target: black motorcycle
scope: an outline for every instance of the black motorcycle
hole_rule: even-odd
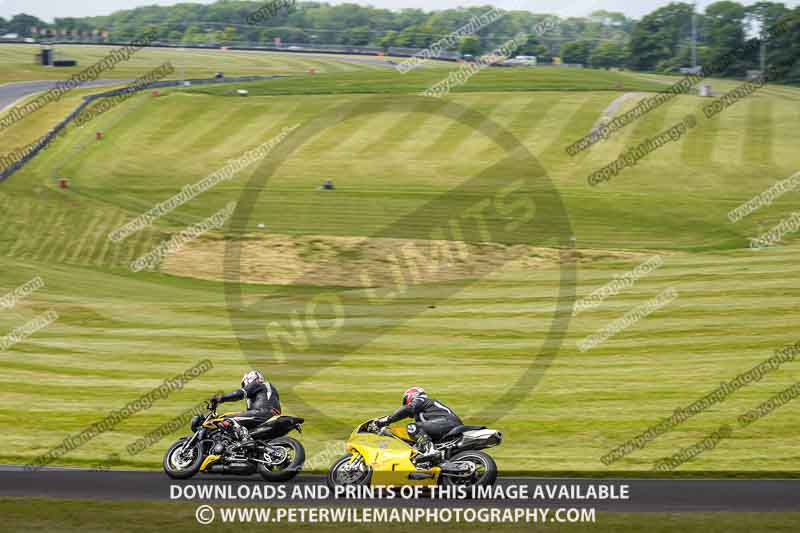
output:
[[[219,474],[240,475],[260,474],[266,481],[279,482],[290,480],[300,472],[305,460],[305,450],[300,442],[286,435],[293,430],[300,432],[304,419],[290,416],[277,416],[249,431],[254,442],[253,446],[241,447],[225,419],[216,413],[216,404],[206,403],[208,413],[195,415],[191,421],[192,436],[181,438],[168,449],[163,460],[163,467],[166,474],[173,479],[188,479],[199,472]]]

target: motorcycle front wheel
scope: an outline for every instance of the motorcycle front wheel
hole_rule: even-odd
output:
[[[195,475],[199,470],[203,460],[202,447],[198,441],[184,450],[183,447],[189,437],[185,437],[174,443],[167,451],[163,460],[163,469],[168,476],[173,479],[188,479]]]
[[[363,460],[356,460],[356,463],[352,463],[353,455],[346,455],[336,461],[330,469],[326,480],[330,489],[335,490],[335,486],[350,486],[369,485],[372,473],[372,468],[368,465],[364,464]]]
[[[275,482],[280,482],[287,481],[295,477],[301,470],[305,461],[305,452],[304,448],[300,442],[290,437],[283,437],[269,442],[264,446],[268,448],[260,459],[273,463],[268,465],[262,463],[258,463],[258,472],[266,481]]]

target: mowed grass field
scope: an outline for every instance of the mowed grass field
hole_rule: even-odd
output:
[[[177,79],[182,71],[185,78],[208,78],[221,71],[230,76],[265,75],[296,73],[306,73],[311,69],[324,73],[346,72],[350,71],[386,69],[388,67],[369,63],[371,57],[288,52],[257,52],[205,49],[145,48],[136,52],[126,61],[118,63],[113,70],[104,72],[101,77],[108,79],[134,79],[168,61],[177,69],[173,77]],[[65,79],[102,60],[112,51],[123,46],[89,45],[55,45],[56,58],[73,59],[78,61],[77,67],[45,67],[36,63],[35,56],[41,49],[38,44],[0,44],[0,82]]]
[[[241,346],[270,348],[264,327],[269,320],[291,328],[289,310],[303,306],[312,295],[346,294],[354,316],[333,339],[262,360],[265,372],[281,390],[286,412],[302,416],[304,403],[337,419],[339,425],[309,419],[303,439],[316,469],[332,461],[350,426],[394,410],[405,387],[419,384],[459,412],[468,424],[487,422],[504,431],[505,443],[492,452],[505,472],[605,471],[600,456],[770,356],[775,349],[796,341],[798,270],[794,235],[781,246],[758,252],[747,250],[748,239],[766,231],[793,212],[798,193],[791,193],[734,225],[726,213],[799,169],[797,91],[776,87],[782,96],[759,92],[708,121],[699,109],[707,100],[682,95],[574,159],[564,149],[587,132],[620,92],[603,72],[583,90],[575,90],[594,73],[560,71],[545,90],[499,92],[495,86],[452,95],[435,104],[410,94],[421,80],[397,74],[397,94],[375,96],[345,89],[291,95],[282,80],[250,85],[251,98],[190,89],[134,97],[82,130],[73,131],[0,186],[0,286],[9,291],[39,274],[47,286],[0,316],[0,331],[8,331],[53,308],[60,320],[0,355],[0,421],[15,427],[0,461],[23,463],[204,358],[214,361],[214,370],[61,459],[63,464],[112,463],[157,469],[168,439],[132,458],[124,446],[218,390],[232,390],[250,364]],[[495,404],[536,359],[554,319],[563,265],[546,247],[547,223],[530,231],[530,243],[510,261],[500,261],[508,242],[476,248],[472,261],[495,261],[477,280],[463,273],[419,284],[406,294],[377,301],[357,282],[359,271],[381,263],[380,257],[362,255],[363,246],[392,248],[414,239],[428,239],[430,227],[445,226],[474,198],[496,194],[491,178],[462,193],[452,190],[504,158],[503,172],[522,177],[537,173],[524,161],[436,108],[450,105],[483,117],[476,126],[500,125],[537,158],[564,205],[576,249],[567,256],[578,268],[574,291],[581,298],[658,253],[665,264],[629,289],[569,321],[560,350],[532,392],[510,405]],[[117,245],[106,238],[111,231],[290,126],[311,123],[342,106],[369,112],[335,121],[286,156],[262,189],[251,183],[268,169],[254,165]],[[234,237],[246,242],[244,300],[266,302],[244,313],[247,339],[238,341],[221,279],[221,233],[207,235],[170,257],[158,271],[133,273],[126,265],[189,225],[243,198],[255,201],[250,220],[236,220]],[[680,468],[681,472],[797,471],[797,407],[790,403]],[[798,380],[795,363],[790,363],[609,467],[616,472],[649,470],[655,461],[695,442]],[[586,176],[631,147],[692,113],[698,114],[697,128],[596,189],[587,185]],[[672,286],[679,299],[589,351],[580,352],[577,343]],[[271,277],[290,257],[300,283],[275,285]],[[363,72],[362,87],[387,85],[383,72]],[[344,74],[330,73],[308,82],[334,87]],[[491,71],[478,74],[473,83],[497,84]],[[420,222],[413,213],[427,205],[437,206]],[[6,132],[37,127],[34,116]],[[70,190],[57,189],[55,176],[70,178]],[[317,190],[326,178],[336,182],[335,192]],[[362,247],[342,246],[343,239],[366,239]],[[306,282],[306,269],[331,273]],[[556,206],[541,202],[536,210],[557,213]],[[90,142],[97,129],[105,131],[102,142]]]

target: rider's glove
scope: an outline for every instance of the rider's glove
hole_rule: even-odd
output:
[[[378,427],[383,427],[388,425],[389,423],[389,418],[390,417],[387,416],[376,419],[375,422]]]
[[[210,397],[208,401],[212,406],[216,407],[216,405],[220,403],[220,399],[221,399],[219,395],[215,395],[211,397]]]

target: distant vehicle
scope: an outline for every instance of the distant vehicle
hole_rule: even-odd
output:
[[[19,38],[19,35],[15,33],[8,33],[1,36],[0,39],[13,40],[15,40]]]
[[[286,49],[291,50],[302,50],[302,48],[298,46],[290,46]]]
[[[528,67],[537,65],[537,57],[535,56],[518,55],[512,59],[506,60],[504,63],[508,66],[513,66]]]
[[[471,54],[464,54],[463,53],[462,58],[464,61],[474,62],[475,61],[475,57]]]
[[[36,40],[32,38],[25,38],[24,41],[26,43],[36,43]]]

